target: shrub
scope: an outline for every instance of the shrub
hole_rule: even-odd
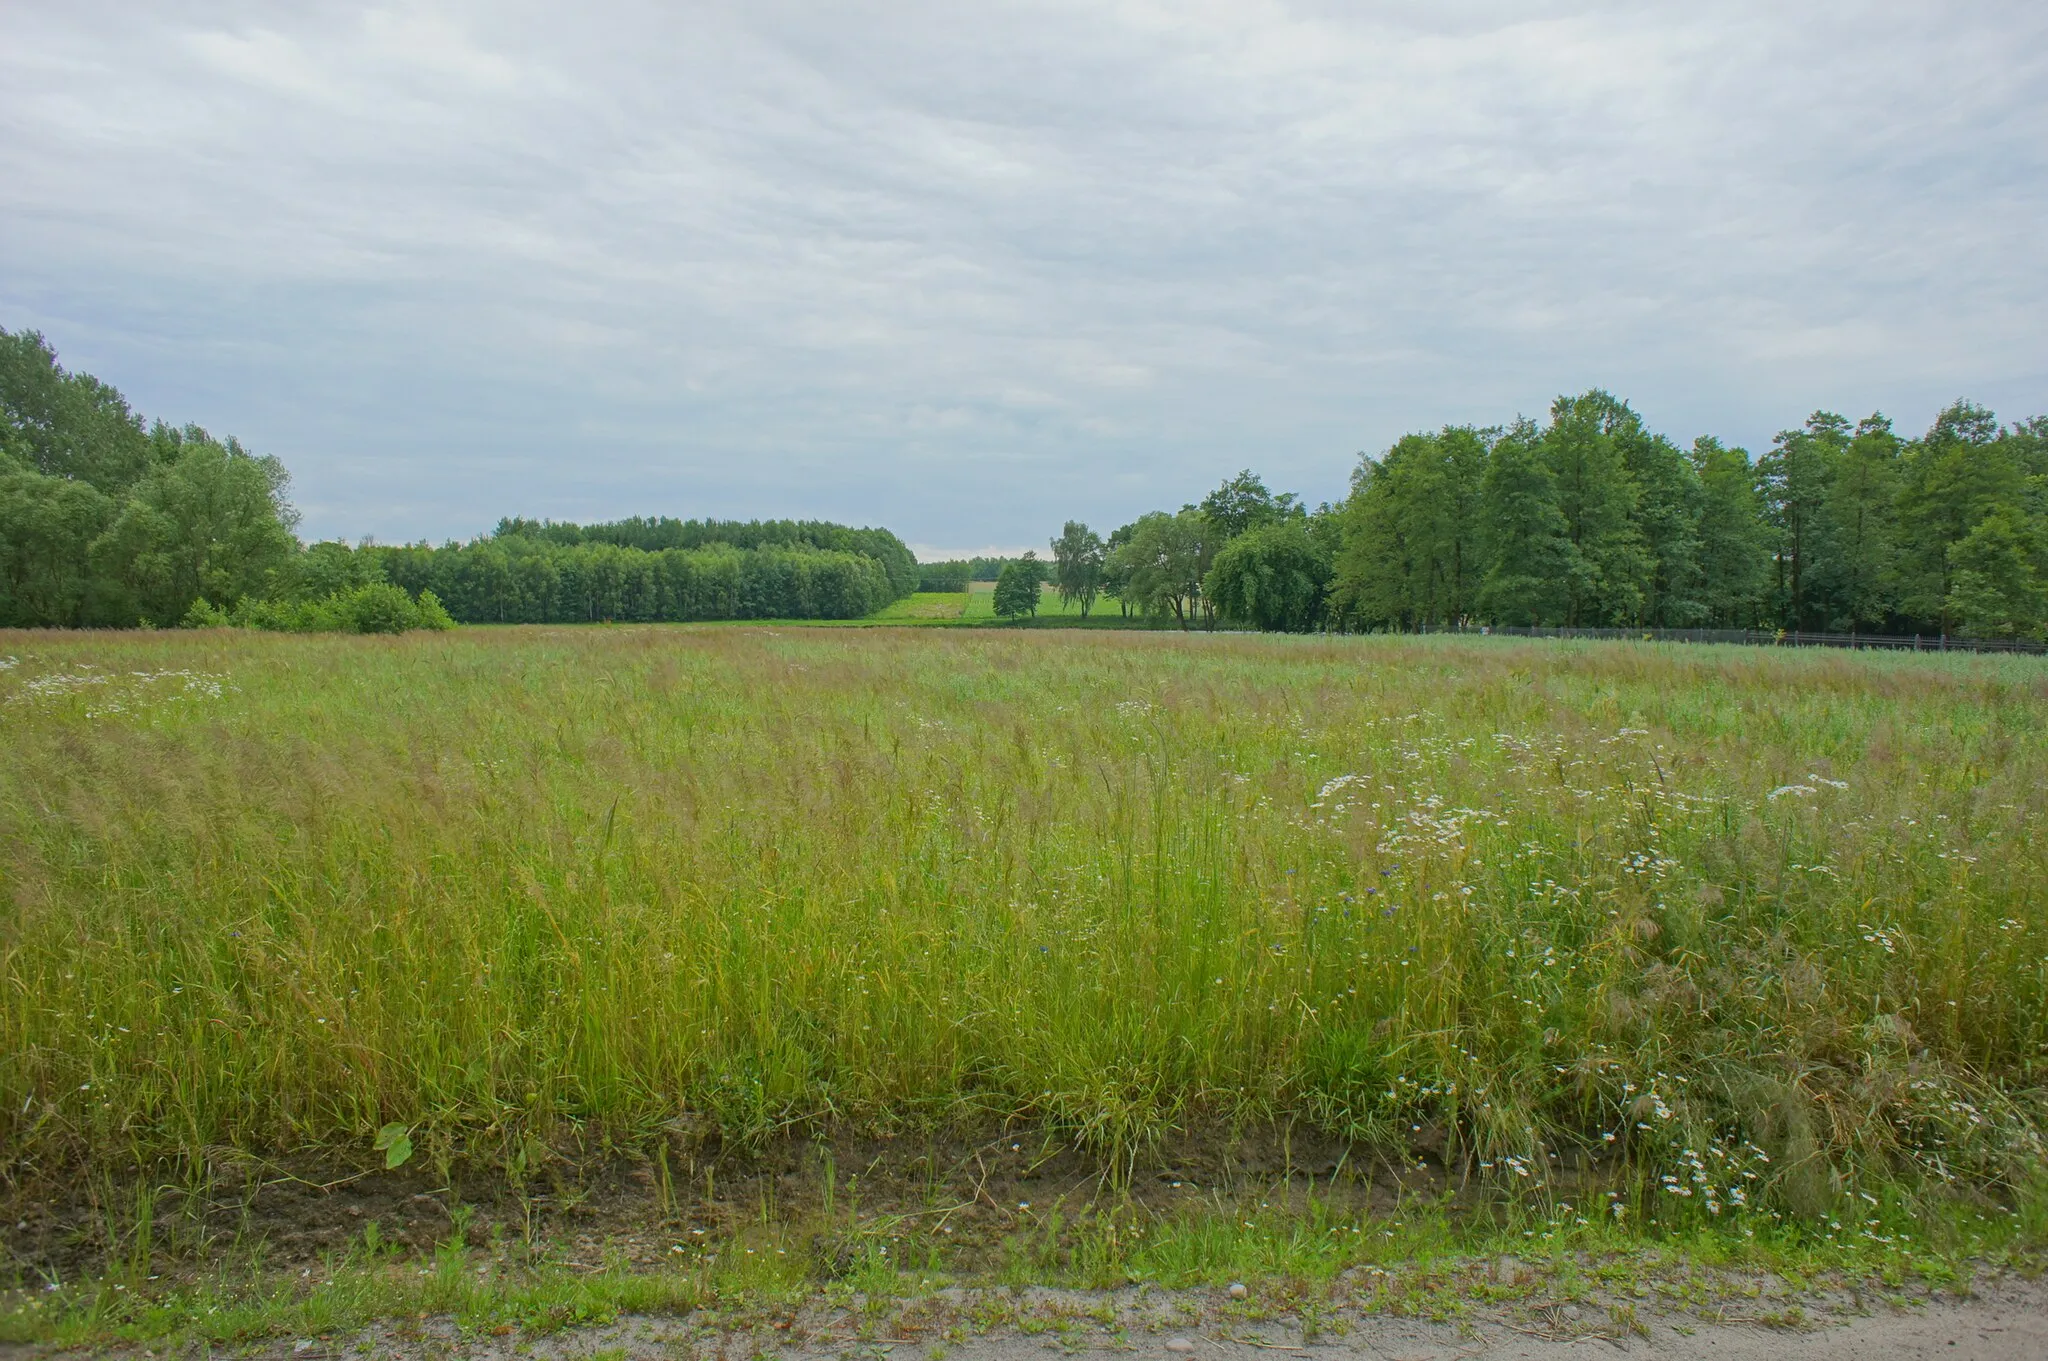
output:
[[[213,605],[201,596],[196,599],[180,621],[179,627],[193,629],[230,627],[233,622],[227,610]]]
[[[417,600],[400,587],[384,582],[373,582],[333,593],[319,600],[245,600],[230,621],[238,626],[280,632],[400,633],[416,629],[443,630],[454,627],[454,622],[431,591],[422,591]]]

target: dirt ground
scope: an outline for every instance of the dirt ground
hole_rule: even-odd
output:
[[[2048,1361],[2048,1279],[1981,1275],[1967,1292],[1870,1293],[1869,1284],[1784,1281],[1647,1255],[1641,1271],[1565,1295],[1513,1257],[1466,1261],[1439,1272],[1437,1304],[1397,1312],[1373,1301],[1389,1278],[1368,1266],[1344,1273],[1329,1292],[1295,1298],[1144,1286],[1104,1292],[1002,1287],[944,1289],[906,1300],[866,1300],[839,1283],[784,1311],[623,1318],[607,1325],[538,1333],[522,1328],[463,1328],[452,1318],[410,1317],[334,1336],[287,1338],[220,1352],[269,1361],[1000,1361],[1083,1355],[1162,1361],[1475,1358],[1849,1358],[1882,1361],[1934,1356]],[[359,1241],[372,1220],[397,1249],[419,1254],[448,1239],[458,1222],[481,1264],[541,1259],[563,1269],[593,1269],[601,1258],[639,1267],[668,1261],[679,1240],[744,1242],[771,1218],[806,1231],[784,1239],[830,1268],[833,1249],[900,1240],[840,1239],[832,1230],[892,1209],[918,1226],[904,1237],[945,1239],[952,1261],[993,1267],[1031,1204],[1081,1213],[1100,1189],[1093,1163],[1050,1141],[1020,1134],[960,1143],[793,1143],[742,1159],[686,1145],[509,1194],[503,1187],[450,1190],[417,1169],[322,1178],[312,1170],[252,1169],[240,1194],[215,1193],[174,1216],[201,1234],[167,1270],[188,1269],[250,1233],[265,1242],[273,1268],[309,1267]],[[1347,1210],[1389,1211],[1405,1196],[1441,1197],[1457,1189],[1452,1169],[1427,1156],[1400,1168],[1349,1163],[1343,1148],[1257,1136],[1210,1140],[1201,1151],[1139,1176],[1127,1195],[1153,1212],[1254,1193],[1262,1204],[1290,1200],[1307,1180]],[[73,1280],[114,1246],[88,1230],[105,1219],[91,1184],[15,1198],[0,1228],[0,1245],[15,1263]],[[64,1353],[0,1346],[0,1361],[48,1360]],[[201,1355],[130,1348],[109,1353],[134,1361]],[[1454,1321],[1432,1323],[1412,1315],[1447,1303]],[[1553,1176],[1594,1178],[1600,1169],[1559,1166]],[[820,1185],[836,1185],[839,1201],[820,1201]]]
[[[1910,1361],[1920,1358],[1980,1358],[1984,1361],[2041,1361],[2048,1356],[2048,1280],[2006,1277],[1981,1283],[1965,1297],[1938,1295],[1907,1302],[1821,1303],[1794,1322],[1708,1322],[1689,1314],[1643,1314],[1626,1330],[1571,1309],[1542,1313],[1481,1311],[1455,1324],[1369,1316],[1305,1337],[1299,1325],[1249,1322],[1242,1308],[1216,1291],[1000,1292],[1025,1320],[942,1341],[916,1324],[952,1309],[973,1313],[976,1291],[911,1306],[877,1328],[861,1327],[853,1311],[734,1329],[728,1319],[626,1317],[608,1325],[539,1336],[466,1334],[445,1318],[380,1325],[346,1337],[284,1339],[233,1353],[252,1361],[752,1361],[1039,1361],[1055,1357],[1151,1361],[1472,1361],[1576,1361],[1610,1355],[1683,1361]],[[0,1361],[66,1361],[86,1354],[0,1346]],[[126,1361],[169,1361],[153,1351],[99,1352]]]

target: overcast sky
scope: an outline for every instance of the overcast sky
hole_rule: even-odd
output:
[[[2015,418],[2048,409],[2048,4],[2006,3],[1541,4],[994,3],[295,5],[0,0],[0,326],[42,329],[67,364],[115,382],[147,416],[197,422],[286,460],[308,537],[466,538],[505,516],[812,516],[889,526],[922,550],[1039,546],[1071,516],[1106,530],[1149,508],[1178,507],[1245,465],[1313,501],[1341,496],[1356,457],[1413,429],[1541,414],[1555,394],[1606,385],[1677,439],[1710,432],[1757,449],[1814,408],[1887,413],[1914,432],[1958,394]]]

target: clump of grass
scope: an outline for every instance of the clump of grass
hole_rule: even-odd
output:
[[[387,640],[239,636],[6,636],[0,774],[0,1132],[16,1179],[111,1167],[203,1169],[239,1154],[388,1159],[399,1126],[411,1156],[527,1178],[557,1150],[709,1132],[740,1143],[815,1124],[876,1131],[1028,1121],[1065,1131],[1122,1173],[1192,1126],[1301,1119],[1406,1158],[1416,1148],[1532,1210],[1613,1224],[1798,1220],[1871,1234],[1869,1207],[1942,1186],[2038,1207],[2048,1017],[2043,800],[2048,680],[2038,661],[1451,640],[644,629],[484,630]]]

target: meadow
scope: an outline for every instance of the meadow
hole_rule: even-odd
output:
[[[13,1194],[96,1178],[201,1183],[241,1164],[354,1171],[390,1163],[511,1183],[618,1156],[660,1158],[682,1141],[734,1151],[829,1137],[1031,1136],[1076,1152],[1111,1196],[1205,1145],[1253,1131],[1341,1148],[1350,1168],[1422,1166],[1471,1196],[1570,1223],[1790,1226],[1877,1238],[1939,1199],[2040,1219],[2048,1051],[2048,670],[2035,658],[1894,656],[1639,644],[978,630],[646,627],[482,628],[387,638],[196,633],[0,633],[0,1144]]]
[[[1170,622],[1120,610],[1114,598],[1098,597],[1085,617],[1079,600],[1064,601],[1050,584],[1042,586],[1038,614],[1025,621],[1003,620],[994,612],[994,582],[971,582],[965,592],[916,592],[892,603],[862,620],[848,622],[902,625],[985,627],[1028,627],[1037,622],[1068,629],[1076,626],[1131,629],[1153,629],[1174,627]]]

